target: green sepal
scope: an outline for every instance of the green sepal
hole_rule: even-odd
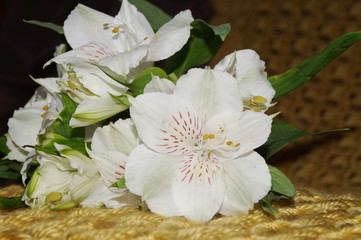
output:
[[[168,78],[168,76],[166,72],[162,69],[157,67],[152,67],[147,69],[142,72],[129,84],[127,86],[131,92],[132,92],[134,97],[140,94],[143,94],[144,90],[144,88],[151,80],[153,76],[154,75],[155,75],[161,78]]]
[[[126,108],[123,111],[127,109],[131,106],[131,104],[128,99],[128,96],[124,94],[119,96],[115,96],[115,95],[109,93],[115,103],[119,105],[122,105]]]
[[[271,191],[285,197],[292,197],[296,194],[296,190],[294,186],[287,176],[282,172],[275,167],[268,165],[272,179],[272,184]]]
[[[156,6],[149,2],[145,0],[129,0],[130,3],[137,7],[138,11],[142,12],[150,24],[154,31],[158,31],[159,28],[172,19],[172,17],[167,14],[162,10]]]
[[[23,20],[24,22],[32,24],[46,28],[56,31],[59,34],[63,35],[64,33],[63,27],[59,25],[49,22],[44,22],[36,20]]]
[[[8,198],[4,197],[0,197],[0,209],[4,209],[9,210],[26,207],[26,205],[22,200],[22,196],[17,196],[19,197],[14,197]]]
[[[124,176],[123,178],[122,178],[116,182],[114,183],[110,186],[108,187],[115,187],[121,189],[126,188],[126,181]]]
[[[308,133],[303,131],[299,129],[284,123],[274,121],[272,124],[271,134],[270,134],[268,139],[265,144],[255,150],[266,159],[268,159],[274,154],[280,150],[284,147],[289,143],[303,137],[313,135],[318,135],[325,134],[333,132],[349,130],[348,128],[329,130],[321,132],[315,133]]]
[[[191,23],[192,28],[190,37],[186,45],[178,52],[166,60],[164,68],[167,73],[175,73],[178,77],[187,71],[191,68],[200,66],[206,63],[212,59],[218,51],[230,30],[230,24],[225,24],[218,26],[211,26],[206,23],[203,20],[197,19]]]
[[[289,92],[305,83],[309,80],[321,70],[334,59],[338,56],[344,52],[351,46],[361,40],[361,32],[353,32],[344,35],[338,38],[333,41],[322,51],[318,54],[304,61],[295,67],[289,70],[282,74],[274,76],[268,78],[276,92],[274,98],[277,98]]]
[[[287,176],[275,167],[268,165],[271,176],[272,181],[271,184],[272,184],[271,189],[267,195],[262,199],[260,201],[263,210],[267,212],[272,214],[279,213],[279,211],[271,205],[271,202],[292,197],[296,195],[296,190],[294,186]]]
[[[50,207],[51,210],[66,210],[77,207],[80,203],[82,201],[77,200],[76,201],[72,201],[56,205],[57,206]]]

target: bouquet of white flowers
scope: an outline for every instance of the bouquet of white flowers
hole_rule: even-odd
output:
[[[268,77],[265,71],[265,64],[254,50],[238,50],[226,56],[213,67],[202,67],[214,57],[230,30],[230,25],[211,26],[199,19],[194,20],[190,10],[183,11],[172,18],[155,6],[143,0],[123,0],[119,13],[113,17],[80,4],[70,13],[63,26],[37,21],[27,21],[48,28],[65,35],[67,43],[57,47],[54,58],[50,59],[45,65],[56,63],[58,68],[58,76],[49,78],[32,78],[40,86],[25,106],[15,111],[13,117],[8,120],[9,132],[0,139],[0,149],[5,156],[0,162],[0,176],[12,179],[21,178],[26,187],[23,195],[12,199],[0,198],[0,205],[10,207],[25,204],[36,209],[46,207],[56,210],[77,207],[98,207],[119,208],[126,205],[148,207],[152,212],[165,216],[184,216],[191,220],[203,222],[210,220],[215,214],[234,215],[248,212],[258,202],[266,212],[276,213],[277,209],[272,207],[271,202],[294,196],[297,192],[289,179],[276,168],[267,164],[266,160],[289,142],[314,133],[308,133],[286,124],[274,121],[278,113],[269,115],[265,112],[274,105],[273,100],[305,83],[336,57],[361,38],[361,32],[347,34],[335,40],[322,52],[280,75]]]

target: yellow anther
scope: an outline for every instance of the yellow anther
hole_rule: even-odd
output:
[[[252,107],[251,110],[255,112],[261,112],[261,109],[257,107]]]
[[[262,104],[267,103],[267,99],[261,96],[254,96],[252,99],[253,102]]]
[[[215,137],[215,134],[209,134],[209,138],[212,139],[216,138]]]
[[[49,203],[53,203],[57,201],[61,200],[62,196],[63,196],[62,193],[56,192],[52,192],[48,194],[46,198],[45,202],[49,204]]]
[[[146,37],[142,40],[146,41],[149,37]]]
[[[233,146],[236,147],[240,146],[240,143],[238,143]]]
[[[47,113],[46,112],[40,115],[42,116],[40,117],[44,118],[45,118],[45,117]]]
[[[108,27],[109,25],[109,23],[105,23],[104,25],[103,23],[103,27]]]
[[[210,158],[211,154],[211,152],[208,152],[207,155],[208,158]]]
[[[114,27],[112,31],[112,33],[118,33],[120,26],[116,27]]]
[[[47,106],[46,104],[42,109],[45,111],[47,111],[49,108],[48,104]]]
[[[228,141],[226,144],[229,146],[232,146],[233,144],[233,142],[232,141]]]
[[[72,90],[76,90],[77,88],[76,84],[72,83],[74,82],[68,81],[67,82],[69,86]]]
[[[204,134],[203,136],[203,140],[208,140],[209,136],[208,134]]]

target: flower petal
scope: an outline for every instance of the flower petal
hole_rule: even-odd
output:
[[[88,97],[82,102],[78,106],[70,121],[70,125],[73,127],[80,127],[90,125],[110,117],[128,108],[129,107],[121,104],[117,104],[109,94],[99,97]]]
[[[275,91],[270,83],[267,78],[267,75],[265,71],[265,65],[264,61],[260,60],[259,55],[253,50],[248,49],[244,50],[240,50],[234,53],[228,55],[215,66],[214,69],[228,72],[233,75],[234,75],[238,82],[240,88],[248,91],[251,95],[256,96],[261,96],[265,98],[270,102],[275,94]]]
[[[89,194],[85,200],[81,202],[81,206],[86,207],[95,208],[100,207],[104,205],[108,208],[114,208],[114,209],[122,207],[126,205],[138,206],[140,203],[140,199],[132,194],[124,190],[120,193],[116,193],[109,190],[100,179],[95,183],[94,183],[93,187]]]
[[[126,163],[126,172],[125,174],[126,184],[128,188],[132,193],[142,196],[142,199],[145,200],[149,208],[155,213],[165,216],[179,216],[181,215],[174,201],[171,189],[171,185],[175,176],[174,173],[178,167],[178,161],[179,157],[175,156],[169,156],[156,153],[147,148],[145,145],[141,145],[132,151]]]
[[[14,111],[13,117],[8,120],[8,125],[9,129],[8,131],[11,138],[15,144],[21,147],[27,145],[31,145],[33,146],[37,144],[37,137],[42,125],[43,118],[42,116],[46,111],[42,109],[49,104],[46,100],[40,100],[35,102],[25,105],[25,107]]]
[[[173,93],[173,92],[175,88],[175,84],[169,80],[164,78],[160,78],[160,77],[155,75],[151,78],[153,79],[144,87],[144,93],[159,92],[167,93],[169,94]]]
[[[72,70],[75,72],[76,76],[85,88],[89,90],[93,93],[99,96],[104,95],[109,93],[118,96],[126,92],[128,88],[121,84],[117,82],[106,74],[98,67],[92,64],[84,63],[79,63],[72,65]]]
[[[221,164],[217,158],[213,155],[208,155],[200,151],[198,151],[187,155],[182,161],[180,169],[176,172],[177,178],[172,187],[172,190],[176,204],[182,214],[187,218],[194,221],[204,222],[210,220],[219,210],[223,200],[225,188],[223,181]]]
[[[162,26],[156,33],[153,37],[149,46],[147,58],[147,61],[157,61],[165,59],[171,56],[175,53],[179,51],[187,42],[190,36],[191,25],[189,24],[194,20],[189,10],[185,10],[176,15],[172,20]]]
[[[113,42],[112,35],[104,34],[106,30],[104,29],[103,24],[112,23],[114,18],[108,15],[93,9],[79,3],[74,10],[70,14],[64,23],[64,33],[67,41],[73,49],[77,48],[81,46],[90,42],[95,42],[102,43],[108,46],[113,46]]]
[[[145,57],[147,50],[145,46],[140,46],[138,47],[125,52],[121,52],[117,54],[114,56],[108,56],[103,58],[99,60],[99,65],[107,67],[116,73],[121,75],[125,77],[130,71],[131,69],[136,67],[139,65],[141,60]]]
[[[90,42],[86,44],[72,50],[56,56],[47,62],[44,66],[46,66],[53,62],[60,64],[66,63],[66,64],[70,63],[87,62],[95,63],[99,61],[100,59],[111,56],[115,56],[117,53],[115,50],[106,45],[101,43]]]
[[[178,80],[175,91],[176,96],[180,96],[188,101],[188,103],[195,107],[201,118],[202,119],[208,119],[216,115],[226,111],[238,112],[243,109],[243,105],[240,99],[240,95],[236,81],[232,76],[227,73],[208,69],[192,69]]]
[[[133,99],[129,99],[132,104],[130,111],[131,116],[137,128],[140,137],[145,144],[150,148],[160,153],[164,153],[174,155],[180,155],[192,151],[200,144],[202,137],[202,123],[198,117],[194,112],[191,106],[184,105],[184,101],[176,96],[163,93],[147,93],[149,94],[140,95]]]
[[[221,115],[218,115],[208,120],[204,128],[204,132],[215,134],[217,142],[217,147],[214,151],[227,158],[233,158],[257,148],[267,141],[268,138],[271,131],[272,117],[260,112],[246,111],[238,113],[230,112],[225,112]],[[234,154],[226,156],[227,152]],[[208,143],[215,145],[214,141]]]
[[[154,35],[154,33],[151,26],[143,14],[137,10],[137,8],[126,0],[123,0],[121,8],[115,19],[114,24],[120,26],[120,33],[114,36],[118,40],[114,42],[118,51],[119,52],[123,52],[128,51],[137,46],[147,44]]]
[[[220,213],[224,215],[236,215],[240,213],[247,213],[249,209],[252,209],[254,204],[264,197],[270,190],[271,186],[271,177],[267,165],[262,157],[256,152],[253,151],[248,154],[242,155],[237,159],[229,161],[225,161],[223,164],[224,170],[224,179],[226,187],[225,197],[221,208]]]

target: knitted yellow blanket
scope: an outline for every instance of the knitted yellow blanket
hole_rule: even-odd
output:
[[[277,202],[276,207],[280,210],[280,214],[272,215],[263,212],[258,205],[247,215],[242,215],[231,217],[218,216],[206,223],[191,222],[182,217],[175,217],[167,218],[127,206],[120,209],[99,209],[77,208],[69,210],[53,211],[47,209],[35,210],[24,208],[10,211],[0,210],[0,239],[18,240],[23,239],[69,239],[84,240],[99,239],[103,240],[124,239],[156,239],[163,240],[168,239],[175,240],[180,239],[195,240],[204,239],[208,240],[215,239],[288,239],[343,239],[352,240],[361,239],[361,200],[360,195],[350,194],[329,195],[308,189],[301,189],[292,201]],[[0,190],[0,194],[9,196],[22,190],[20,186],[10,186]]]

